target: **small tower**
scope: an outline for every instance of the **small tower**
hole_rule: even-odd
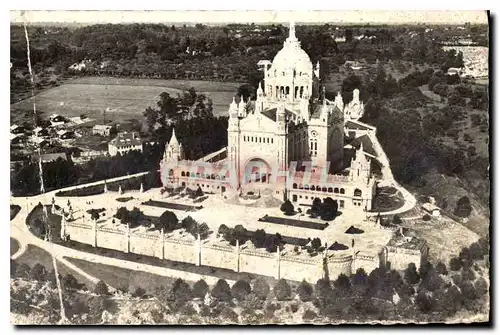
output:
[[[368,182],[370,175],[370,160],[365,156],[363,148],[363,144],[361,143],[359,150],[356,151],[356,157],[351,160],[350,175],[351,180],[360,180]]]
[[[317,79],[318,78],[319,80],[320,69],[320,65],[319,61],[318,61],[314,70],[314,73]]]
[[[344,107],[343,99],[341,94],[339,91],[337,95],[335,98],[335,105],[338,107],[340,111],[343,111]]]
[[[238,104],[238,116],[241,117],[246,117],[246,102],[244,100],[243,96],[240,96],[240,102]]]
[[[178,162],[178,161],[183,159],[183,150],[182,146],[178,141],[176,137],[175,130],[175,128],[173,128],[171,138],[169,142],[165,147],[164,158],[162,159],[166,162]]]

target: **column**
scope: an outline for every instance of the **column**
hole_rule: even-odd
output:
[[[126,245],[125,252],[128,253],[130,252],[130,228],[129,224],[127,224],[127,228],[125,236],[126,238]]]
[[[277,248],[277,267],[276,276],[275,278],[279,280],[280,278],[280,254],[281,254],[279,246]]]
[[[160,250],[159,257],[160,259],[164,259],[164,230],[163,227],[160,233],[159,239],[160,243]]]
[[[200,266],[201,264],[201,241],[200,234],[197,234],[197,240],[194,245],[195,247],[195,264],[196,266]]]
[[[96,247],[97,247],[97,221],[95,220],[93,220],[93,246]]]
[[[64,213],[62,216],[61,223],[61,227],[60,236],[61,240],[64,240],[66,233],[66,219]]]
[[[236,256],[237,260],[236,265],[236,272],[240,272],[240,251],[239,240],[236,240]]]

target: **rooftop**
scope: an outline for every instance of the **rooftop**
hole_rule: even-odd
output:
[[[273,121],[276,121],[276,118],[277,108],[273,108],[261,112],[264,115]],[[286,116],[293,117],[295,114],[289,110],[285,108],[285,112]]]
[[[364,152],[375,157],[377,157],[378,156],[373,147],[371,140],[368,135],[363,135],[359,137],[354,139],[349,143],[354,147],[354,148],[359,149],[362,142]]]
[[[43,154],[40,156],[37,156],[34,158],[38,159],[38,157],[40,157],[43,163],[44,162],[49,162],[54,161],[60,158],[64,160],[68,160],[67,159],[66,153],[50,153],[48,154]]]
[[[132,132],[128,133],[129,132],[122,132],[124,133],[119,133],[117,137],[110,142],[111,145],[113,145],[117,147],[128,146],[137,146],[142,144],[141,140],[136,133]]]

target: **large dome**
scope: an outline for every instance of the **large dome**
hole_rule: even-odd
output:
[[[282,71],[293,69],[298,73],[300,72],[305,73],[312,73],[313,69],[313,66],[309,56],[307,54],[300,46],[299,44],[285,42],[284,46],[277,54],[274,59],[272,63],[271,70]]]
[[[313,66],[310,58],[305,51],[301,48],[299,40],[295,37],[295,26],[291,22],[290,27],[289,36],[286,40],[282,49],[276,55],[272,63],[271,70],[275,70],[277,75],[280,72],[290,70],[295,70],[297,74],[303,73],[311,74],[313,70]]]

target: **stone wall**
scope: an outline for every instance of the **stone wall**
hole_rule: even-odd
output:
[[[167,235],[163,235],[156,233],[130,233],[108,228],[98,228],[94,230],[93,226],[71,223],[66,223],[66,233],[70,235],[69,239],[94,246],[96,241],[99,247],[137,254],[150,256],[199,266],[200,265],[226,269],[237,272],[243,272],[297,281],[305,280],[313,284],[324,275],[323,257],[319,256],[310,259],[286,255],[279,256],[275,253],[230,246],[211,245],[202,241],[191,241],[176,239]],[[368,274],[375,268],[379,266],[379,258],[372,256],[356,255],[354,261],[351,255],[341,258],[330,255],[326,263],[330,279],[335,279],[342,273],[349,275],[355,272],[357,268],[363,267]],[[398,259],[390,253],[388,260]]]

